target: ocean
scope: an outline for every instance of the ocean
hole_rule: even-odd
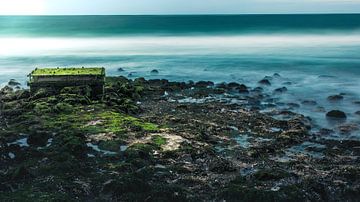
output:
[[[323,110],[340,109],[347,113],[349,123],[360,124],[360,117],[354,113],[360,109],[355,102],[360,100],[360,14],[324,14],[322,15],[214,15],[134,16],[0,16],[0,82],[3,87],[9,79],[16,79],[26,87],[27,74],[36,67],[79,66],[101,66],[107,68],[107,75],[151,78],[164,78],[175,81],[202,80],[210,80],[216,82],[226,82],[235,81],[253,87],[264,77],[278,73],[282,76],[280,80],[274,81],[268,92],[283,86],[285,82],[291,82],[287,93],[278,98],[278,102],[287,102],[300,103],[304,100],[316,100],[323,111],[309,107],[300,107],[297,111],[312,118],[316,128],[333,127],[325,118]],[[327,96],[344,93],[344,100],[340,102],[328,102]],[[353,138],[360,139],[360,134],[356,133],[344,138]],[[159,75],[150,74],[151,69],[158,69]],[[124,72],[119,72],[117,68],[123,68]]]

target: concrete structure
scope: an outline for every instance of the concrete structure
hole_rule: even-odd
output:
[[[87,68],[81,67],[83,68],[37,68],[28,75],[29,79],[28,85],[30,86],[30,92],[33,93],[37,92],[41,88],[45,89],[51,92],[57,93],[66,87],[84,86],[88,86],[92,89],[91,94],[93,98],[99,97],[104,93],[105,75],[105,68]]]

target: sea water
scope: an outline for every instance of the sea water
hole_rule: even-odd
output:
[[[195,16],[189,15],[177,16],[0,16],[0,82],[3,87],[9,79],[16,79],[26,87],[27,74],[36,67],[104,66],[107,70],[107,75],[151,78],[164,78],[175,81],[202,80],[210,80],[216,82],[226,82],[235,81],[253,87],[257,86],[257,82],[265,76],[279,73],[282,77],[273,80],[269,91],[284,86],[284,82],[290,82],[287,93],[278,97],[280,102],[300,103],[304,100],[314,100],[319,104],[314,107],[301,106],[297,111],[313,118],[313,123],[321,128],[333,126],[325,120],[325,112],[334,109],[342,110],[348,114],[348,123],[360,124],[360,117],[354,113],[360,110],[360,106],[353,102],[360,101],[360,15],[355,14],[327,15],[207,15]],[[345,94],[343,102],[329,102],[326,97],[340,93]],[[359,132],[354,132],[350,138],[360,138]],[[157,69],[160,74],[150,74],[151,69]],[[119,72],[118,67],[126,71]],[[320,105],[322,111],[317,110]]]

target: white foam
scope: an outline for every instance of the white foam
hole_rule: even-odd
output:
[[[271,53],[275,50],[282,51],[288,51],[295,47],[301,47],[305,48],[314,47],[332,47],[340,45],[344,46],[351,45],[360,44],[360,33],[350,33],[352,34],[322,35],[264,35],[204,36],[164,36],[142,37],[121,37],[73,38],[34,38],[0,37],[0,43],[2,47],[0,50],[0,56],[29,56],[34,55],[38,56],[61,55],[156,55],[201,54],[224,53],[252,53],[256,52]]]

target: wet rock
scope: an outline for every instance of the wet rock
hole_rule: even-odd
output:
[[[225,159],[221,158],[214,158],[209,164],[209,170],[213,172],[219,173],[230,172],[235,171],[236,169],[233,164],[229,161]]]
[[[341,119],[345,119],[347,118],[346,114],[342,111],[338,110],[331,110],[333,111],[329,111],[326,115],[326,117],[331,118]]]
[[[313,100],[306,100],[302,101],[302,104],[305,105],[312,106],[317,105],[317,102]]]
[[[226,89],[227,88],[227,84],[223,82],[224,83],[220,83],[216,84],[215,88],[216,87],[217,88]]]
[[[210,81],[200,81],[196,83],[195,82],[195,87],[201,88],[205,88],[210,86],[214,86],[214,83]]]
[[[354,113],[357,115],[360,115],[360,111],[358,111]]]
[[[344,124],[339,126],[338,125],[338,130],[342,133],[347,134],[351,133],[355,131],[358,131],[359,130],[359,126],[356,124]]]
[[[48,141],[50,135],[46,132],[40,131],[36,131],[29,135],[27,142],[29,145],[38,147],[42,147],[46,145]]]
[[[242,84],[240,85],[236,88],[239,92],[240,93],[249,93],[248,87],[246,85]]]
[[[258,92],[259,93],[263,92],[264,89],[261,87],[257,87],[253,89],[254,92]]]
[[[156,69],[153,69],[153,71],[152,69],[150,73],[153,74],[158,74],[160,72]]]
[[[270,86],[271,84],[269,80],[267,79],[263,79],[258,82],[258,83],[262,85]]]
[[[339,101],[344,99],[345,98],[341,95],[332,95],[328,97],[327,100],[332,101]]]
[[[287,107],[288,106],[292,108],[298,108],[301,106],[299,104],[295,103],[287,103]]]
[[[227,85],[229,89],[230,88],[236,88],[240,86],[240,84],[235,82],[232,82]]]
[[[31,95],[29,90],[20,90],[16,92],[16,95],[17,99],[26,99],[30,97]]]
[[[134,77],[136,73],[137,72],[130,72],[128,75],[128,77]]]
[[[318,78],[335,78],[335,76],[327,75],[322,75],[318,76]]]
[[[126,71],[122,68],[118,68],[117,71],[119,72],[121,72]]]
[[[323,128],[319,130],[317,134],[323,136],[327,136],[332,134],[336,132],[330,129]]]
[[[11,177],[14,180],[24,180],[30,178],[32,176],[28,170],[28,169],[23,166],[20,166],[14,170]]]
[[[9,86],[20,86],[21,84],[14,79],[11,79],[8,83]]]
[[[286,87],[280,87],[282,88],[278,88],[274,90],[274,93],[284,93],[288,90],[287,89]]]
[[[281,75],[277,73],[275,73],[274,72],[273,77],[277,78],[281,78]]]

